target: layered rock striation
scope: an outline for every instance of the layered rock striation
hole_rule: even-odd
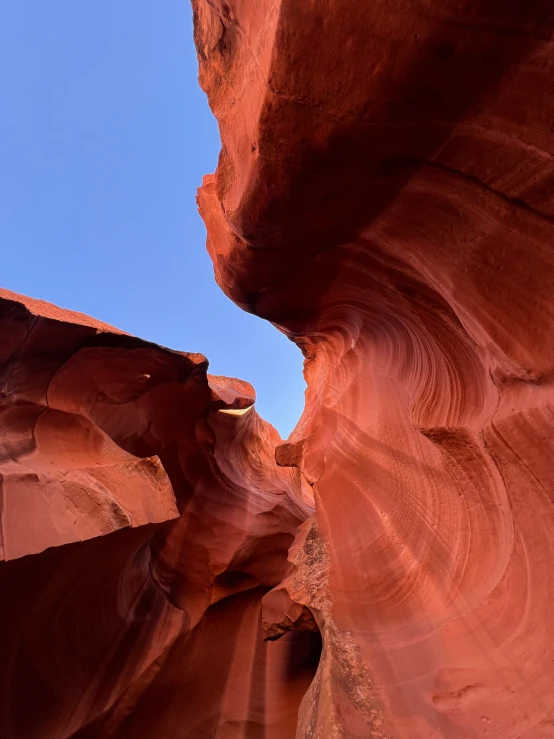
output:
[[[1,586],[5,605],[0,611],[0,735],[9,739],[289,739],[468,739],[476,737],[541,739],[554,735],[553,567],[554,481],[551,469],[554,417],[554,13],[550,0],[446,0],[440,4],[393,2],[193,0],[201,83],[219,123],[223,148],[216,174],[207,176],[198,196],[217,282],[238,305],[272,322],[299,346],[305,357],[306,409],[286,442],[255,413],[253,389],[244,382],[209,376],[204,356],[175,352],[131,337],[94,320],[5,292],[0,297]]]
[[[67,737],[190,737],[262,735],[276,738],[295,734],[298,705],[315,673],[321,643],[317,634],[291,634],[284,643],[266,644],[261,626],[261,598],[287,574],[287,553],[299,525],[314,511],[311,490],[296,469],[278,467],[273,456],[280,435],[255,413],[253,388],[242,381],[209,376],[204,356],[171,351],[129,336],[86,317],[3,291],[0,296],[0,394],[2,542],[0,632],[0,735],[8,739],[59,739]]]
[[[554,12],[548,1],[407,3],[402,0],[244,3],[194,1],[201,81],[220,124],[222,151],[216,175],[206,177],[199,198],[218,283],[239,305],[273,322],[303,349],[308,390],[304,415],[277,460],[299,470],[312,486],[316,511],[294,541],[288,578],[264,599],[264,625],[271,636],[316,624],[324,639],[319,672],[301,706],[297,737],[390,737],[466,739],[479,736],[540,738],[554,735],[554,653],[551,621],[554,491],[550,460],[553,448],[554,290]]]

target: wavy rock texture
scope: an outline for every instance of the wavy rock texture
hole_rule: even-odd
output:
[[[3,291],[0,297],[0,396],[2,539],[5,562],[0,565],[0,581],[3,603],[0,613],[0,737],[8,739],[167,737],[177,738],[263,736],[272,739],[294,735],[299,703],[313,678],[321,645],[317,634],[292,634],[282,643],[265,643],[261,625],[261,597],[282,581],[287,571],[287,552],[298,527],[314,511],[310,488],[297,470],[278,467],[273,456],[280,437],[253,409],[254,393],[248,383],[206,375],[207,363],[203,355],[174,352],[126,335],[86,317]]]
[[[467,739],[482,736],[537,739],[554,735],[554,654],[551,600],[554,590],[553,384],[554,356],[554,12],[551,0],[448,0],[437,2],[323,0],[319,2],[194,0],[200,79],[221,128],[222,151],[216,175],[206,177],[199,197],[218,283],[241,306],[273,322],[304,350],[308,388],[306,409],[290,440],[276,451],[278,463],[300,471],[313,488],[316,513],[296,538],[286,579],[263,599],[265,633],[273,639],[288,631],[320,628],[324,646],[318,673],[300,709],[297,737],[386,737]]]
[[[206,178],[199,197],[218,283],[237,304],[273,322],[303,349],[308,390],[304,415],[286,443],[253,410],[254,392],[245,382],[208,376],[205,358],[157,347],[76,314],[4,292],[0,303],[2,532],[0,635],[0,737],[8,739],[365,739],[369,737],[416,739],[541,739],[554,735],[553,545],[554,186],[554,15],[551,0],[445,0],[440,3],[266,0],[193,0],[201,82],[220,125],[223,149],[216,174]]]

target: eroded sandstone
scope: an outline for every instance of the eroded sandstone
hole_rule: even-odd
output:
[[[554,679],[551,617],[553,493],[552,474],[554,267],[554,99],[553,10],[550,2],[355,3],[345,0],[301,4],[282,0],[263,4],[194,0],[201,81],[221,128],[222,152],[216,175],[206,177],[198,199],[219,284],[239,305],[273,322],[303,349],[308,390],[305,412],[291,438],[277,451],[278,464],[299,469],[312,488],[316,509],[311,525],[321,554],[313,565],[302,533],[291,551],[294,573],[264,599],[266,634],[275,635],[306,626],[305,607],[319,624],[324,646],[317,676],[301,706],[297,737],[467,737],[549,737],[554,725]]]
[[[202,355],[174,352],[124,334],[94,320],[4,291],[0,297],[1,331],[2,537],[5,561],[0,567],[1,608],[0,671],[1,675],[0,734],[7,739],[76,737],[229,736],[260,732],[275,738],[294,734],[299,702],[310,684],[317,665],[319,642],[310,635],[291,635],[281,643],[266,645],[261,625],[261,598],[286,575],[288,550],[298,527],[313,511],[312,491],[297,470],[278,467],[273,456],[280,435],[255,413],[253,388],[243,381],[206,375],[207,362]]]
[[[2,294],[0,429],[2,436],[2,580],[0,734],[8,739],[147,739],[312,739],[468,739],[480,736],[537,739],[554,735],[553,567],[554,483],[552,476],[554,324],[554,99],[553,12],[550,0],[394,2],[193,0],[201,82],[220,126],[223,147],[216,174],[207,176],[198,196],[217,281],[232,300],[283,330],[303,350],[308,388],[304,414],[286,442],[254,410],[254,389],[237,380],[208,376],[204,356],[175,352],[135,339],[91,319],[11,294]]]

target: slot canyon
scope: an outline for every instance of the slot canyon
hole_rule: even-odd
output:
[[[216,172],[205,177],[197,196],[217,283],[238,306],[272,323],[302,350],[307,388],[304,412],[287,440],[255,412],[255,391],[246,381],[208,374],[208,357],[160,347],[78,313],[5,290],[0,291],[0,685],[0,738],[5,739],[544,739],[554,736],[554,10],[553,0],[303,0],[192,0],[200,82],[219,125],[222,148]]]

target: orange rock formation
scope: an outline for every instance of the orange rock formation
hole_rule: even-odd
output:
[[[253,410],[254,392],[244,382],[207,376],[205,358],[162,349],[80,316],[5,293],[1,306],[2,544],[7,561],[0,568],[5,604],[0,612],[1,736],[7,739],[368,739],[541,739],[554,735],[554,632],[550,605],[554,592],[554,481],[551,469],[554,417],[554,12],[551,0],[455,0],[415,4],[400,0],[303,2],[193,0],[201,81],[220,126],[223,149],[216,174],[207,176],[198,198],[217,281],[237,304],[273,322],[303,349],[308,387],[304,415],[286,443]]]
[[[0,587],[4,597],[0,617],[0,736],[4,739],[59,739],[67,737],[203,737],[266,730],[273,737],[294,736],[298,706],[316,671],[320,646],[318,634],[290,634],[283,642],[265,644],[261,624],[261,598],[287,574],[287,553],[298,527],[313,511],[311,491],[297,470],[278,467],[273,455],[280,436],[253,410],[254,390],[245,382],[207,376],[204,356],[170,351],[124,334],[92,319],[3,291],[0,295],[1,396],[0,401],[1,544]]]

